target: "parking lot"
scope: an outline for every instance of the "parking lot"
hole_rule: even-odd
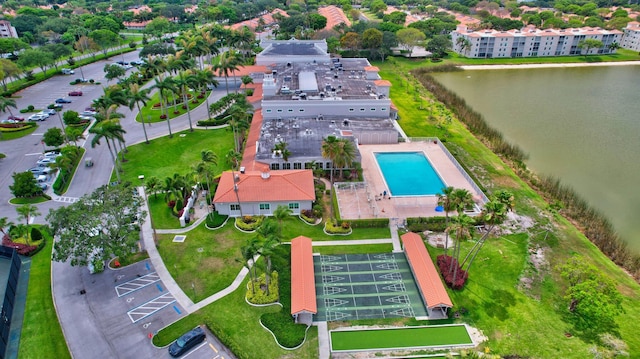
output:
[[[70,348],[76,357],[102,357],[125,358],[170,358],[167,348],[155,348],[151,342],[151,336],[162,328],[188,315],[167,290],[149,260],[115,270],[108,269],[98,274],[90,274],[86,267],[72,269],[67,273],[71,277],[63,279],[74,283],[75,287],[65,300],[74,301],[86,301],[90,309],[89,313],[79,310],[83,305],[73,306],[74,312],[60,312],[61,321],[71,321],[77,325],[65,325],[65,334],[68,338]],[[207,335],[206,340],[184,355],[189,358],[233,358],[209,331],[205,331]],[[88,336],[81,324],[92,320],[99,332]],[[82,277],[80,281],[72,279],[74,275]],[[60,262],[53,265],[68,265]]]

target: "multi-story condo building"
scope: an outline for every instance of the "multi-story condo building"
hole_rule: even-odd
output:
[[[6,20],[0,20],[0,37],[5,38],[18,38],[18,35],[16,29],[12,26],[10,22]]]
[[[539,29],[528,27],[518,30],[500,31],[491,29],[475,31],[469,29],[464,25],[459,25],[456,30],[451,33],[454,52],[472,58],[496,58],[583,55],[587,54],[586,50],[579,47],[580,42],[587,39],[599,40],[603,43],[603,47],[589,49],[588,54],[607,54],[616,52],[616,47],[612,44],[620,44],[623,33],[617,30],[607,30],[589,27],[565,29]]]
[[[622,48],[628,49],[640,52],[640,22],[630,22],[624,30],[624,34],[622,40],[620,44]]]

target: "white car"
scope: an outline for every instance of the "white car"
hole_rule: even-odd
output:
[[[42,121],[46,120],[49,116],[45,114],[41,113],[37,113],[32,115],[26,120],[31,121]]]
[[[81,116],[85,116],[96,117],[94,116],[98,113],[96,111],[86,110],[78,114]]]
[[[55,109],[46,109],[40,112],[48,115],[50,115],[48,116],[55,115],[57,113]]]
[[[62,155],[61,153],[57,152],[50,151],[52,152],[48,152],[44,153],[43,158],[56,158]]]
[[[41,167],[45,167],[49,165],[50,164],[56,163],[56,159],[54,158],[44,158],[38,161],[37,160],[37,165]]]
[[[35,179],[36,177],[37,182],[46,182],[47,180],[47,176],[45,175],[38,175],[34,174]]]
[[[61,71],[62,74],[71,75],[71,74],[75,74],[75,71],[71,69],[63,68]]]

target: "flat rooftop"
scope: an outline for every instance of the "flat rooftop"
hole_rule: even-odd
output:
[[[276,87],[276,95],[270,96],[265,95],[264,100],[299,100],[301,91],[306,94],[307,99],[314,97],[318,99],[326,97],[338,97],[342,99],[365,99],[378,98],[374,81],[381,78],[370,74],[368,80],[365,68],[370,66],[367,60],[362,58],[349,58],[345,59],[333,59],[329,62],[321,63],[296,63],[292,62],[281,64],[275,64],[268,67],[275,71]]]
[[[275,158],[272,151],[277,142],[287,142],[287,148],[291,153],[289,163],[294,158],[307,158],[311,160],[322,157],[321,152],[322,141],[330,135],[338,137],[352,138],[360,132],[375,131],[396,131],[391,119],[339,116],[323,116],[322,118],[298,117],[279,119],[263,119],[255,160],[267,162]]]

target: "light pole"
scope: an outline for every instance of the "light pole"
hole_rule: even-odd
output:
[[[69,142],[67,136],[66,129],[64,125],[64,122],[60,114],[61,111],[56,111],[57,114],[61,124],[64,138],[65,140],[65,144],[66,142],[68,146],[69,144]]]

